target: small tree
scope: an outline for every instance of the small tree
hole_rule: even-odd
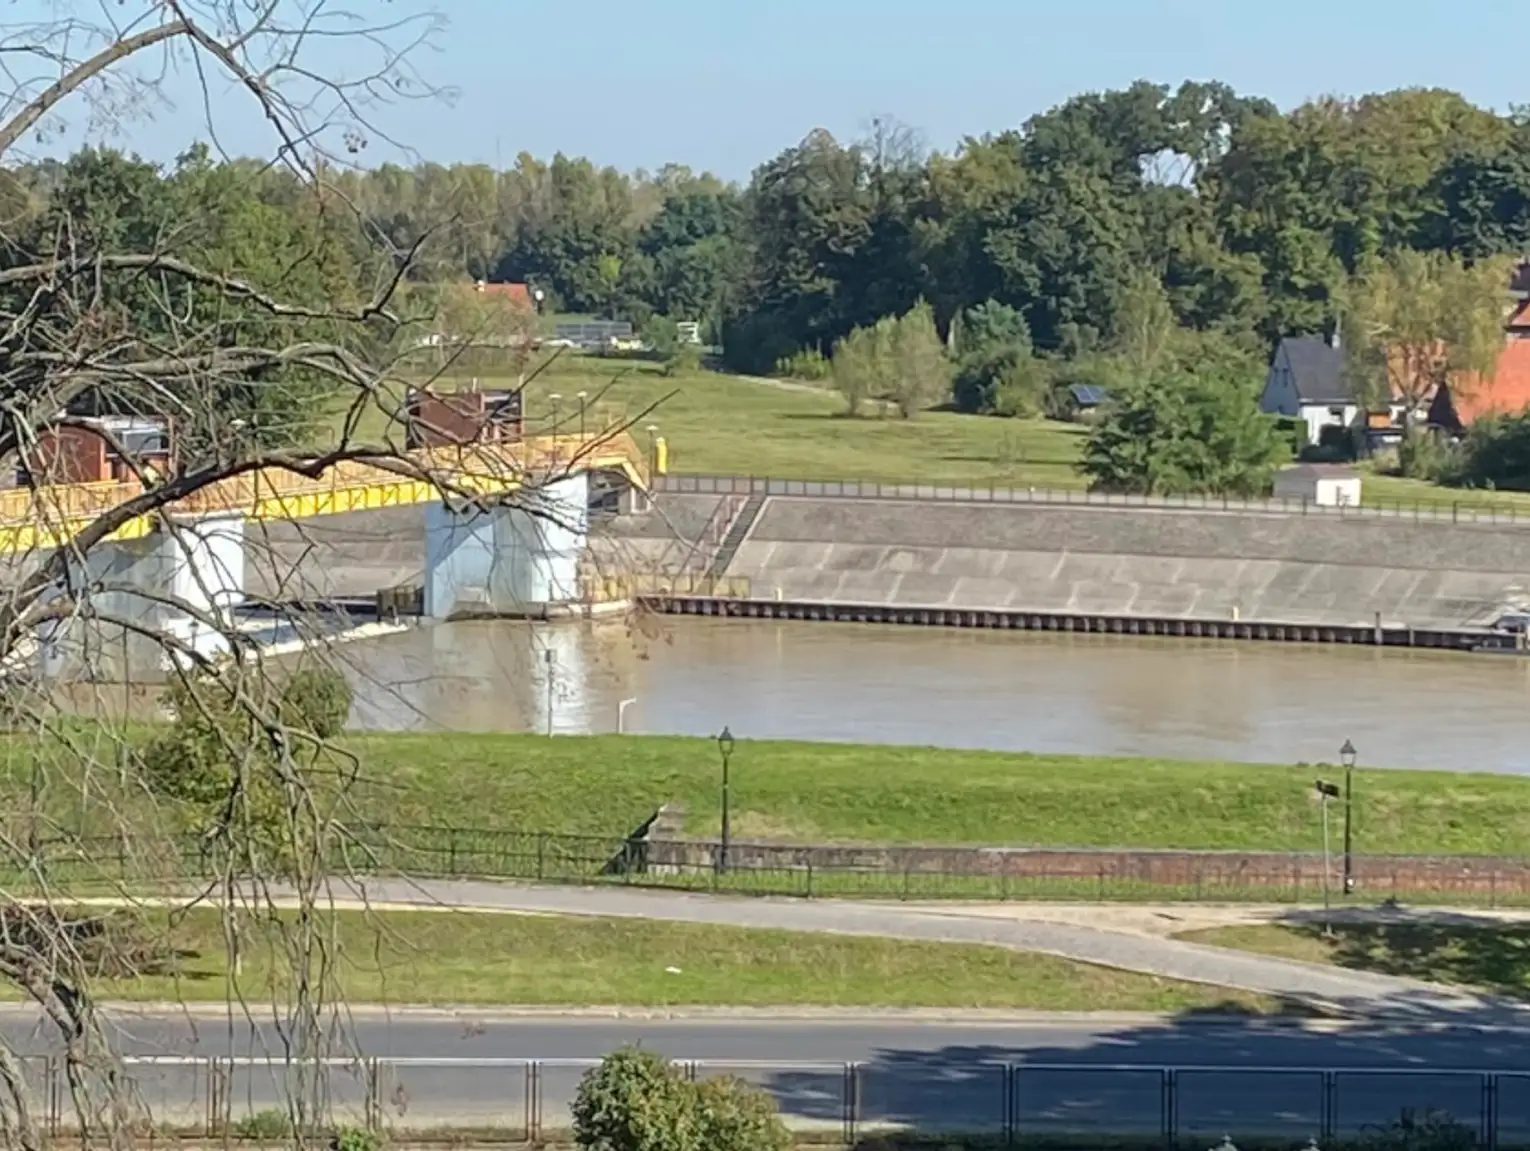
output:
[[[1253,390],[1230,381],[1178,369],[1120,389],[1088,439],[1080,467],[1097,488],[1151,495],[1195,493],[1249,496],[1265,492],[1282,451],[1273,421],[1258,411]]]
[[[957,408],[965,412],[1011,416],[1032,416],[1040,413],[1051,381],[1050,366],[1034,356],[1029,329],[1020,313],[1004,304],[990,301],[967,310],[960,319],[952,398]]]
[[[848,416],[859,417],[867,400],[881,393],[885,387],[885,366],[890,356],[885,346],[888,336],[886,325],[880,324],[873,327],[857,327],[835,345],[830,366],[830,377],[835,388],[845,400]]]
[[[1493,373],[1504,344],[1504,320],[1512,299],[1509,290],[1511,268],[1505,260],[1486,260],[1467,265],[1444,253],[1403,249],[1365,263],[1346,286],[1342,301],[1341,345],[1345,355],[1347,375],[1363,404],[1372,410],[1385,409],[1395,400],[1401,408],[1405,437],[1413,436],[1419,412],[1443,383],[1467,389]]]
[[[920,411],[949,397],[951,392],[951,365],[937,331],[932,310],[927,302],[922,301],[892,324],[890,347],[892,354],[890,398],[906,420]]]

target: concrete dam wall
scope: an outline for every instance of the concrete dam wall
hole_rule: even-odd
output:
[[[1190,619],[1239,619],[1298,624],[1369,625],[1379,612],[1385,624],[1448,628],[1487,626],[1503,609],[1530,598],[1530,531],[1482,525],[1171,510],[909,502],[772,497],[729,566],[728,574],[750,578],[754,597],[858,604],[999,609]]]
[[[767,499],[725,572],[751,580],[753,597],[922,608],[1002,609],[1205,620],[1239,619],[1274,623],[1367,626],[1380,614],[1385,624],[1444,629],[1485,627],[1504,609],[1530,604],[1530,529],[1502,525],[1169,509],[909,501],[775,496]],[[291,523],[252,524],[247,542],[249,590],[279,598],[370,595],[380,587],[419,580],[424,558],[424,516],[418,507],[354,513]],[[718,495],[661,492],[643,515],[619,517],[592,530],[589,561],[602,571],[674,571],[682,565],[723,501]]]

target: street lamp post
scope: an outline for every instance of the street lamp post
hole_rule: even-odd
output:
[[[1330,849],[1328,807],[1329,800],[1340,796],[1340,790],[1337,785],[1318,778],[1313,784],[1320,800],[1323,844],[1323,891],[1325,930],[1325,935],[1332,935],[1332,928],[1330,885]]]
[[[1351,741],[1347,738],[1340,750],[1341,761],[1345,771],[1344,798],[1343,888],[1346,895],[1354,891],[1353,862],[1352,814],[1353,802],[1353,773],[1357,757],[1357,752]]]
[[[721,837],[720,848],[717,860],[717,869],[721,874],[727,871],[731,838],[730,815],[730,761],[735,742],[729,728],[726,724],[717,738],[717,743],[721,758],[722,776],[721,805]]]
[[[588,396],[588,391],[582,390],[576,393],[580,406],[580,417],[579,432],[582,443],[586,435],[586,415]]]

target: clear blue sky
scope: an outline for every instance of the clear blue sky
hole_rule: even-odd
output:
[[[544,157],[559,150],[628,169],[678,161],[736,179],[816,126],[854,138],[876,114],[888,114],[916,128],[932,146],[948,150],[965,135],[1002,130],[1081,91],[1122,86],[1140,78],[1175,84],[1185,79],[1218,79],[1287,107],[1311,96],[1419,85],[1449,87],[1500,111],[1530,97],[1516,45],[1524,30],[1524,7],[1501,0],[1056,0],[770,0],[587,0],[567,5],[542,0],[433,0],[450,18],[436,53],[418,58],[423,74],[462,91],[454,107],[413,103],[391,109],[385,120],[392,133],[429,160],[509,163],[522,149]],[[199,110],[183,98],[180,109],[134,127],[125,143],[154,158],[170,158],[198,131]],[[225,144],[233,150],[266,152],[270,143],[257,121],[238,114],[226,124]],[[344,0],[359,12],[424,7],[428,0],[378,7],[375,0]],[[78,129],[52,151],[79,145]]]

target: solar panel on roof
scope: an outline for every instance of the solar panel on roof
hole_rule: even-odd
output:
[[[1094,406],[1104,403],[1108,396],[1107,390],[1099,385],[1077,384],[1070,387],[1070,391],[1075,401],[1082,405]]]

